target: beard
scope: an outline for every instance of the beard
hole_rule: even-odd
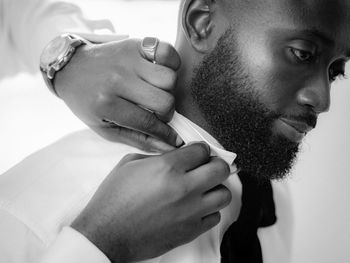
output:
[[[233,40],[234,33],[229,28],[219,40],[214,50],[206,56],[195,70],[190,86],[192,98],[209,126],[213,135],[225,149],[237,153],[235,162],[239,169],[261,180],[281,179],[288,175],[293,165],[299,150],[299,144],[291,141],[284,137],[273,133],[272,129],[274,121],[282,115],[271,110],[259,100],[258,88],[256,83],[245,69],[236,45]]]

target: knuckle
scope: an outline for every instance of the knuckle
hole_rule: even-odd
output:
[[[218,212],[214,214],[209,217],[206,221],[206,223],[205,228],[209,229],[217,225],[221,220],[221,216],[220,212]]]
[[[157,117],[159,117],[159,118],[163,123],[167,123],[171,121],[175,111],[175,108],[171,108],[170,110],[165,110],[163,114],[163,111],[159,112]],[[166,133],[167,138],[171,136],[172,132],[171,133],[170,128]]]
[[[153,128],[157,120],[154,114],[148,114],[146,115],[145,115],[143,120],[141,124],[142,124],[143,129],[147,131],[153,130]]]
[[[171,197],[173,202],[176,203],[182,203],[192,192],[192,190],[188,184],[184,180],[177,178],[175,178],[173,177],[171,190],[172,192]]]
[[[139,47],[141,46],[141,42],[142,40],[138,38],[130,38],[122,41],[125,42],[125,45],[133,50],[134,50],[135,47]]]
[[[189,185],[185,183],[183,179],[180,175],[178,170],[173,166],[169,164],[165,164],[164,163],[160,169],[161,172],[157,175],[162,175],[161,178],[162,178],[161,183],[163,189],[167,189],[167,193],[172,203],[178,203],[185,199],[191,192],[191,189]]]
[[[174,171],[174,167],[167,159],[163,158],[159,158],[157,162],[159,168],[159,170],[160,168],[163,173],[169,174]]]
[[[160,107],[160,114],[165,115],[169,114],[174,108],[175,103],[175,99],[174,96],[168,93],[166,93],[161,100]]]
[[[195,154],[196,154],[200,156],[209,156],[210,152],[208,148],[210,147],[203,143],[197,143],[193,145],[193,150],[194,148]]]
[[[140,136],[137,137],[141,138],[136,140],[138,142],[138,146],[140,150],[144,152],[147,152],[151,153],[155,151],[154,150],[151,145],[151,144],[147,142],[147,140],[146,138],[144,142],[142,141],[144,137]]]
[[[176,190],[176,194],[177,198],[175,198],[181,200],[187,196],[188,196],[191,191],[191,190],[188,184],[187,184],[180,180],[180,181],[177,185]]]
[[[114,52],[123,57],[127,57],[129,55],[133,55],[135,52],[135,47],[137,51],[137,47],[141,41],[137,39],[133,38],[129,38],[122,41],[115,42],[111,44],[114,48]]]
[[[165,128],[163,132],[163,137],[167,139],[172,139],[173,134],[171,129],[169,128]]]
[[[177,78],[177,73],[169,69],[166,69],[164,72],[163,76],[164,80],[164,86],[168,89],[172,89],[174,86],[176,82]]]
[[[155,141],[154,137],[140,133],[138,133],[138,139],[136,139],[140,142],[142,142],[142,145],[143,151],[150,152],[158,153],[159,155],[159,152],[155,146]]]
[[[221,213],[219,212],[213,215],[213,220],[212,221],[213,225],[217,225],[221,220]]]
[[[103,92],[99,92],[95,97],[90,107],[96,112],[95,114],[100,117],[108,117],[104,115],[108,115],[108,109],[109,109],[112,102],[110,96]]]
[[[123,70],[119,68],[118,67],[117,72],[112,72],[114,73],[109,74],[108,79],[107,77],[108,86],[113,88],[118,87],[120,87],[122,83],[124,83],[125,80],[123,76],[124,76],[123,72]],[[118,73],[119,72],[121,73]]]
[[[166,43],[162,42],[164,43],[162,48],[160,50],[160,57],[161,55],[164,59],[168,59],[170,58],[173,51],[173,50],[172,46],[168,43]]]
[[[225,187],[222,191],[221,196],[221,204],[223,205],[227,205],[231,202],[232,198],[232,195],[230,191],[226,188]]]
[[[180,200],[186,196],[191,192],[191,188],[187,181],[183,175],[183,172],[176,167],[176,166],[166,159],[162,158],[160,158],[158,162],[158,168],[159,174],[162,174],[166,184],[169,185],[170,183],[170,188],[169,188],[172,193],[171,195],[174,199],[175,200]]]
[[[110,103],[111,101],[110,96],[109,96],[104,92],[99,92],[96,94],[95,101],[96,105],[101,105],[103,106]]]
[[[175,71],[171,71],[169,74],[169,80],[172,85],[176,85],[175,84],[177,80],[177,73]]]

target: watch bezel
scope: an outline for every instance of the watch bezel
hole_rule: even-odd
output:
[[[89,42],[78,36],[71,34],[62,34],[51,41],[44,49],[40,58],[40,64],[39,68],[42,73],[46,83],[51,91],[58,96],[53,85],[54,81],[55,75],[58,71],[62,70],[70,60],[78,47],[84,44],[89,44]],[[56,55],[50,48],[54,47],[55,41],[64,41],[64,45],[62,45],[62,49],[58,44],[59,53],[58,51]],[[51,52],[52,59],[45,58],[46,52]]]
[[[71,46],[72,42],[72,39],[68,36],[70,35],[61,35],[52,40],[45,48],[42,53],[40,60],[40,66],[44,71],[48,71],[50,67],[54,66],[55,65],[63,59],[69,52],[72,48]],[[61,43],[62,47],[60,47],[61,50],[54,51],[54,47],[59,40],[62,44]]]

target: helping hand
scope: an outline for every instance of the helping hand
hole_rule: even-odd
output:
[[[103,44],[95,44],[79,47],[70,62],[60,71],[56,73],[55,84],[56,91],[72,111],[93,130],[106,139],[125,143],[139,148],[146,151],[166,152],[182,144],[182,140],[165,122],[170,121],[174,112],[174,97],[172,93],[177,77],[176,71],[180,65],[180,58],[175,49],[169,44],[160,41],[156,55],[157,64],[147,61],[140,47],[140,40],[132,39],[114,41]]]
[[[102,184],[86,208],[73,223],[72,227],[82,233],[110,258],[112,262],[132,262],[151,258],[161,255],[174,248],[189,242],[218,224],[220,220],[220,210],[228,205],[231,200],[231,193],[225,186],[221,185],[228,177],[230,173],[228,165],[220,159],[209,157],[209,147],[203,143],[195,143],[195,144],[178,149],[159,156],[127,155],[110,174]]]

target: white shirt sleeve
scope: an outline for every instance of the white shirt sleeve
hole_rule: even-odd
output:
[[[93,33],[95,30],[106,29],[110,31],[114,31],[113,27],[110,21],[106,20],[93,21],[85,18],[80,8],[73,4],[65,2],[53,0],[0,0],[0,56],[2,60],[2,67],[0,67],[0,79],[6,76],[9,76],[23,70],[32,73],[38,72],[39,58],[42,50],[47,43],[55,37],[65,32]]]
[[[4,209],[0,209],[0,262],[5,263],[37,263],[38,259],[44,252],[47,248],[44,240],[27,224],[22,221],[19,216]]]
[[[43,258],[39,263],[78,263],[82,262],[87,263],[111,263],[109,259],[94,245],[84,236],[75,230],[69,227],[65,227],[58,236]]]
[[[47,241],[40,235],[40,231],[36,232],[34,226],[31,226],[31,223],[23,221],[20,216],[16,216],[16,213],[12,213],[4,209],[0,209],[0,262],[13,263],[72,263],[111,263],[109,259],[92,243],[84,236],[75,230],[69,227],[64,227],[50,246],[49,246]]]

